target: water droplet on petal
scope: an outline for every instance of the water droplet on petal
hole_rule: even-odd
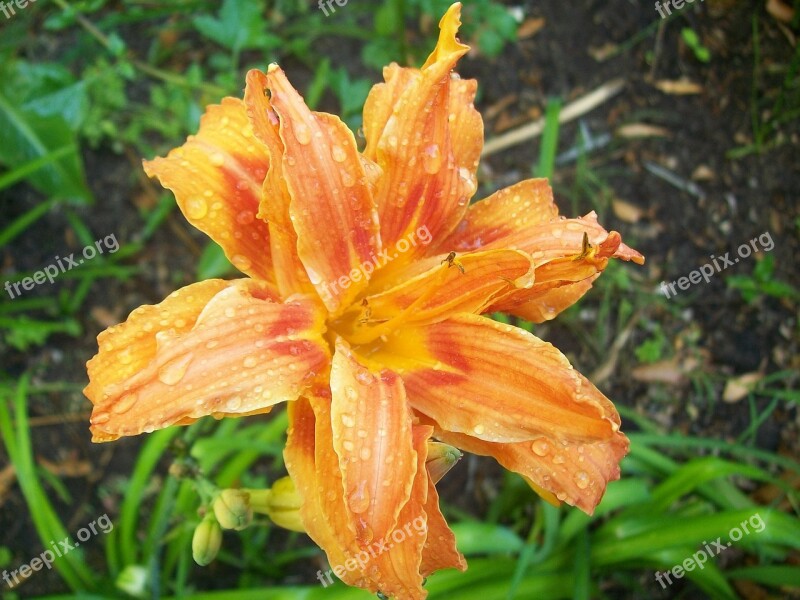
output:
[[[345,150],[337,145],[332,148],[331,154],[334,161],[341,163],[345,161],[347,156]]]
[[[539,438],[532,442],[532,449],[535,454],[542,457],[547,455],[549,453],[550,447],[549,443],[543,438]]]
[[[244,368],[252,368],[256,366],[258,362],[255,356],[249,356],[244,359],[243,364]]]
[[[249,269],[252,265],[252,261],[246,256],[237,254],[232,257],[232,262],[235,267],[240,270],[245,271]]]
[[[355,400],[358,396],[356,389],[351,386],[346,386],[345,389],[345,393],[348,399],[353,400]]]
[[[437,174],[441,168],[442,162],[442,157],[440,149],[437,144],[432,144],[423,150],[423,166],[425,171],[429,174]]]
[[[134,392],[123,395],[112,407],[112,412],[119,414],[124,413],[131,409],[135,403],[139,396]]]
[[[186,212],[188,217],[192,219],[201,219],[207,214],[208,210],[207,202],[201,198],[190,198],[186,203]]]
[[[234,396],[227,401],[226,406],[227,410],[234,412],[238,410],[242,405],[242,399],[238,396]]]
[[[345,413],[344,412],[341,416],[341,420],[344,426],[347,427],[353,427],[355,424],[355,420],[353,416],[349,414]]]
[[[296,123],[294,126],[294,135],[299,144],[305,145],[309,144],[311,140],[311,133],[309,127],[303,123]]]
[[[175,359],[169,362],[160,368],[158,373],[158,377],[161,382],[167,385],[174,385],[180,381],[184,376],[189,365],[193,357],[190,353]]]
[[[473,431],[476,435],[480,435],[484,433],[485,429],[485,428],[482,424],[478,424],[473,427]]]
[[[210,161],[213,166],[220,167],[224,164],[225,158],[223,154],[219,152],[214,152],[210,157]]]
[[[590,481],[587,473],[583,471],[579,471],[575,476],[575,483],[579,489],[586,489],[588,486]]]
[[[359,455],[361,459],[366,461],[367,460],[371,457],[371,449],[368,447],[362,447],[360,451]]]
[[[362,485],[357,490],[352,492],[349,496],[348,501],[349,506],[352,512],[357,514],[365,512],[370,507],[370,498],[369,493],[366,489],[365,482],[362,482]]]
[[[243,225],[247,225],[251,223],[255,220],[255,216],[253,212],[249,211],[241,211],[237,216],[237,223]]]

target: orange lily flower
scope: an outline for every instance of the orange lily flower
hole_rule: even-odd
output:
[[[453,68],[469,48],[457,41],[461,6],[456,2],[441,19],[438,45],[420,70],[390,65],[364,107],[365,148],[360,152],[353,135],[337,116],[311,111],[277,66],[248,72],[244,100],[228,98],[206,110],[198,133],[164,157],[145,162],[145,171],[173,191],[185,218],[216,241],[246,278],[232,281],[208,280],[179,289],[158,305],[137,307],[125,322],[98,335],[99,353],[87,363],[90,382],[85,391],[94,406],[90,424],[94,442],[102,442],[212,416],[243,416],[266,412],[287,400],[290,422],[284,461],[303,502],[299,515],[308,534],[324,549],[336,575],[347,583],[398,598],[424,598],[423,578],[440,568],[467,568],[438,506],[435,479],[425,466],[431,438],[470,452],[491,456],[523,477],[548,501],[565,501],[591,514],[629,447],[613,404],[551,345],[524,331],[481,315],[500,310],[538,323],[550,319],[584,295],[612,257],[643,263],[644,258],[598,224],[595,214],[571,219],[560,217],[545,179],[526,180],[470,206],[483,139],[482,119],[473,106],[477,83],[454,75]]]

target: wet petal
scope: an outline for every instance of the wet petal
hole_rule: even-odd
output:
[[[297,293],[315,294],[297,250],[297,235],[293,227],[290,216],[291,197],[284,177],[282,160],[285,150],[283,142],[280,137],[279,118],[265,92],[268,88],[267,76],[259,70],[252,70],[247,73],[244,102],[256,137],[266,145],[270,158],[270,166],[264,181],[259,216],[269,222],[270,244],[274,264],[276,284],[284,297]]]
[[[348,513],[360,542],[366,544],[386,536],[395,527],[399,513],[408,500],[416,472],[417,458],[411,443],[411,413],[407,403],[402,382],[398,376],[387,370],[374,373],[360,363],[345,341],[339,337],[332,362],[330,383],[332,394],[331,415],[335,449],[339,459]]]
[[[374,348],[370,358],[401,374],[410,404],[416,410],[429,416],[449,431],[466,433],[487,441],[510,442],[530,440],[542,435],[551,435],[561,439],[608,440],[618,428],[618,417],[612,407],[600,402],[563,355],[556,348],[525,331],[478,316],[463,314],[438,323],[417,327],[406,327],[399,333],[388,336],[382,347]]]
[[[427,534],[422,554],[422,560],[420,568],[423,578],[441,569],[455,568],[463,572],[467,569],[467,564],[462,554],[458,551],[454,533],[449,527],[439,507],[439,497],[433,480],[429,478],[428,485],[428,494],[424,508],[427,519]]]
[[[365,115],[368,157],[375,160],[384,173],[378,185],[376,196],[384,247],[389,248],[420,228],[426,226],[434,238],[447,235],[461,219],[469,201],[476,189],[475,172],[483,140],[482,120],[472,105],[475,89],[474,83],[462,81],[450,73],[458,60],[469,48],[456,40],[456,33],[460,24],[460,4],[455,3],[440,22],[441,32],[437,46],[420,72],[400,75],[396,68],[388,70],[389,79],[371,95]],[[407,260],[424,250],[417,246],[402,258]],[[381,136],[376,144],[375,135]]]
[[[590,515],[601,500],[609,481],[618,480],[620,473],[619,462],[628,452],[629,442],[621,432],[617,431],[609,439],[589,442],[567,438],[557,439],[551,436],[543,435],[530,441],[504,444],[487,442],[472,436],[436,429],[436,436],[444,441],[471,453],[493,457],[506,469],[519,473],[533,484],[534,490],[538,487],[551,495],[548,501],[556,499],[577,507]],[[594,394],[611,406],[610,402],[599,391]],[[584,385],[591,386],[584,378]]]
[[[157,177],[163,186],[173,191],[180,208],[190,223],[208,235],[222,247],[229,260],[243,273],[258,279],[274,281],[267,224],[256,217],[261,197],[261,188],[269,166],[269,159],[266,147],[254,135],[242,101],[234,98],[224,98],[220,105],[210,105],[201,119],[199,133],[189,137],[184,145],[169,152],[167,156],[143,162],[145,171],[150,177]]]
[[[297,251],[310,279],[328,309],[333,312],[348,305],[367,285],[368,276],[359,265],[372,261],[381,248],[378,222],[371,191],[352,133],[336,116],[310,111],[294,88],[290,85],[281,69],[273,64],[266,75],[272,106],[280,118],[280,136],[284,146],[282,172],[291,196],[290,213],[292,223],[297,235]]]
[[[452,251],[463,252],[485,247],[500,240],[500,247],[507,245],[502,241],[518,230],[549,222],[558,217],[558,209],[553,200],[552,190],[546,178],[525,180],[498,191],[486,198],[471,205],[453,233],[447,238],[429,249],[429,253],[439,253]]]
[[[323,317],[310,301],[300,297],[281,304],[276,301],[274,290],[251,280],[230,281],[208,300],[208,294],[217,284],[205,282],[179,290],[160,306],[142,307],[133,312],[125,323],[98,336],[99,352],[88,364],[90,383],[85,392],[94,405],[91,427],[95,442],[151,431],[175,424],[184,424],[203,416],[238,416],[266,411],[277,402],[295,399],[329,363],[328,346],[322,337]],[[132,364],[116,371],[114,364],[125,364],[127,354],[133,357]]]

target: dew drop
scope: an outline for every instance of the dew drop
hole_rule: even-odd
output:
[[[210,161],[213,166],[219,167],[223,166],[224,162],[225,162],[225,158],[223,154],[218,152],[214,152],[210,157]]]
[[[253,222],[255,218],[254,212],[249,211],[241,211],[237,216],[237,223],[243,225],[247,225]]]
[[[309,127],[303,123],[297,123],[294,127],[294,135],[299,144],[305,145],[309,144],[311,140],[311,133]]]
[[[352,512],[358,514],[365,512],[369,508],[370,502],[370,498],[369,493],[366,489],[365,482],[362,482],[361,486],[357,490],[352,492],[349,496],[348,501],[349,506]]]
[[[348,399],[353,400],[355,400],[358,396],[358,394],[356,390],[351,386],[346,386],[345,389],[345,393]]]
[[[246,256],[237,254],[232,257],[232,262],[235,267],[240,270],[245,271],[249,269],[252,265],[252,261]]]
[[[423,166],[425,171],[429,174],[437,174],[441,168],[442,162],[442,157],[440,149],[437,144],[432,144],[423,150]]]
[[[186,208],[187,216],[192,219],[201,219],[207,214],[208,210],[207,202],[201,198],[190,198],[186,204]]]
[[[355,420],[353,416],[349,414],[345,413],[344,412],[341,416],[341,418],[342,424],[346,427],[353,427],[355,424]]]
[[[252,368],[256,366],[258,361],[257,360],[255,356],[249,356],[244,359],[243,364],[244,368]]]
[[[484,433],[485,429],[485,427],[481,424],[479,424],[474,426],[473,431],[476,435],[480,435]]]
[[[167,385],[175,385],[183,378],[189,365],[193,357],[191,354],[187,354],[169,362],[160,368],[158,373],[158,377],[161,382]]]
[[[371,449],[368,447],[362,447],[360,451],[359,455],[361,459],[366,461],[367,460],[371,457]]]
[[[550,447],[549,443],[543,438],[539,438],[533,442],[531,447],[533,452],[537,455],[541,457],[545,456],[549,453]]]
[[[238,396],[234,396],[227,401],[226,406],[227,410],[234,412],[238,410],[242,405],[242,399]]]
[[[586,489],[589,484],[589,477],[587,473],[583,471],[579,471],[575,476],[575,483],[579,489]]]
[[[332,148],[331,154],[334,161],[341,163],[345,161],[347,156],[345,150],[340,146],[337,145]]]
[[[136,401],[139,396],[135,393],[129,393],[122,396],[112,407],[112,412],[119,414],[124,413],[128,411],[132,408]]]

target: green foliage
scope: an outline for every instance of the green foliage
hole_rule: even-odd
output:
[[[710,50],[702,44],[699,36],[695,30],[685,26],[681,31],[682,38],[686,44],[693,52],[697,60],[703,63],[706,63],[710,62],[711,56]]]
[[[773,254],[767,254],[757,262],[752,275],[731,275],[726,278],[726,282],[729,288],[738,290],[747,303],[752,303],[762,296],[769,296],[777,298],[784,298],[795,301],[800,300],[800,292],[789,283],[776,279],[774,275],[775,267]]]

